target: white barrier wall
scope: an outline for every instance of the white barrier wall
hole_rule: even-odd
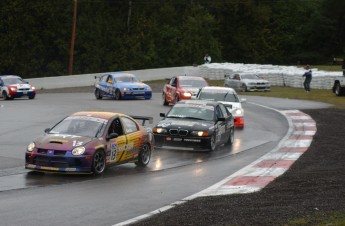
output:
[[[149,69],[144,70],[126,71],[126,72],[134,74],[141,80],[147,81],[168,79],[174,76],[182,75],[199,76],[212,80],[223,80],[225,75],[244,72],[249,73],[255,73],[270,81],[272,86],[284,86],[302,88],[304,79],[303,78],[304,69],[291,66],[259,65],[253,64],[214,63],[197,66],[175,67],[171,68]],[[103,72],[105,73],[88,74],[53,77],[48,77],[29,79],[26,80],[38,89],[48,89],[72,87],[93,86],[95,81],[95,76],[103,75],[110,72]],[[342,77],[342,72],[336,72],[320,71],[313,67],[313,77],[311,85],[311,88],[320,89],[332,89],[334,81],[337,78]]]
[[[103,72],[105,73],[86,74],[65,76],[51,77],[36,78],[30,79],[26,79],[29,83],[36,87],[37,90],[44,89],[50,89],[59,88],[74,87],[93,86],[95,82],[95,76],[104,75],[110,72]],[[166,79],[170,78],[174,76],[181,75],[200,76],[199,67],[187,66],[185,67],[162,68],[160,69],[150,69],[144,70],[126,71],[126,72],[134,74],[138,77],[139,80],[149,81],[152,80],[159,80]]]

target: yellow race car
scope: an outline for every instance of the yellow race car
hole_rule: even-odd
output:
[[[133,162],[138,166],[145,166],[149,163],[154,146],[154,140],[152,130],[144,125],[147,119],[152,123],[153,117],[129,116],[121,113],[105,112],[76,112],[62,120],[51,128],[45,130],[45,133],[37,138],[28,145],[25,156],[25,168],[30,170],[52,172],[77,173],[87,173],[102,174],[107,166]],[[142,120],[141,124],[136,120]]]

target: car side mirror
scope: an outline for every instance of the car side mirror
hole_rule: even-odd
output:
[[[160,113],[160,117],[166,117],[166,114],[164,113]]]
[[[111,139],[117,138],[119,136],[118,133],[110,133],[110,134],[106,136],[106,140],[109,141]]]
[[[218,120],[219,121],[225,121],[227,120],[223,117],[219,117]]]
[[[44,131],[46,133],[48,133],[52,130],[50,128],[46,128]]]

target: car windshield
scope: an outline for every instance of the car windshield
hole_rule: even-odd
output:
[[[202,87],[207,86],[207,84],[205,80],[201,80],[191,79],[190,80],[184,79],[180,79],[180,86],[183,87],[194,87],[198,88]]]
[[[118,82],[139,82],[139,80],[134,76],[130,76],[126,75],[128,76],[115,77],[115,81]]]
[[[205,100],[226,101],[224,102],[239,102],[238,96],[235,94],[231,92],[216,90],[212,91],[212,90],[208,91],[201,91],[199,95],[198,99]]]
[[[168,112],[167,117],[170,118],[182,118],[193,119],[202,120],[213,121],[214,119],[214,107],[212,106],[204,106],[185,104],[179,104],[181,105],[176,105]]]
[[[103,132],[107,121],[107,120],[99,118],[92,117],[86,116],[71,116],[66,118],[60,122],[51,129],[49,133],[52,134],[63,134],[79,136],[93,137],[97,137],[104,133]]]
[[[4,85],[19,84],[26,84],[26,82],[24,82],[21,78],[15,77],[5,77],[7,78],[3,78]]]
[[[254,74],[245,74],[240,76],[242,76],[242,79],[259,79],[261,78]]]

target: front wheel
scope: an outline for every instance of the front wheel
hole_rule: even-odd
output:
[[[244,83],[241,87],[241,92],[247,92],[248,90],[247,91],[247,87]]]
[[[119,90],[116,90],[115,93],[115,100],[120,100],[121,98],[121,94]]]
[[[216,134],[213,134],[211,137],[210,141],[209,148],[211,152],[215,151],[217,147],[216,142]]]
[[[30,96],[27,98],[31,99],[34,99],[35,97],[35,95]]]
[[[102,95],[99,89],[97,87],[95,90],[95,95],[96,99],[102,99]]]
[[[142,167],[147,166],[150,161],[151,157],[151,149],[150,145],[146,144],[144,144],[140,152],[138,157],[138,161],[135,162],[136,165]]]
[[[226,144],[231,145],[234,143],[234,130],[235,132],[234,127],[233,127],[230,129],[230,133],[228,138]]]
[[[162,102],[164,106],[170,105],[169,104],[166,100],[166,96],[164,92],[162,95]]]
[[[98,175],[103,173],[105,169],[106,164],[106,160],[104,152],[100,150],[99,150],[97,151],[96,151],[93,157],[92,168],[93,173],[97,174]]]
[[[8,95],[6,91],[3,91],[2,95],[5,100],[10,100],[11,99]]]

